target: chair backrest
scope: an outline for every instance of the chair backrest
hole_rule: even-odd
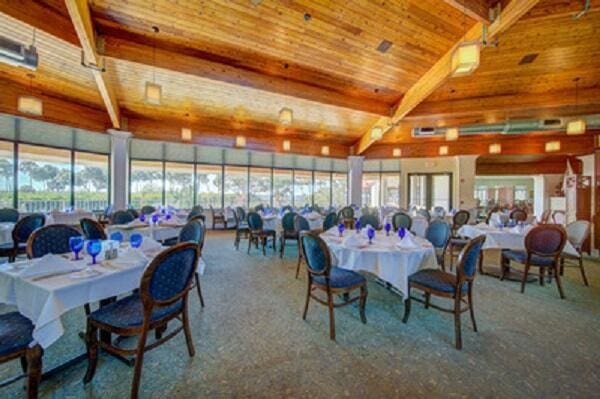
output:
[[[562,226],[554,224],[547,224],[534,227],[528,232],[525,238],[525,247],[528,254],[532,254],[540,256],[557,258],[561,254],[567,239],[567,234],[565,230]]]
[[[294,220],[294,228],[296,232],[306,231],[310,231],[310,225],[307,219],[300,215],[295,215]]]
[[[566,215],[564,211],[560,210],[559,210],[552,212],[552,219],[555,224],[564,224],[566,219]]]
[[[125,211],[127,212],[131,215],[133,219],[137,219],[140,215],[138,211],[134,209],[129,209]]]
[[[412,226],[412,221],[411,217],[407,214],[402,212],[396,212],[392,217],[392,223],[394,230],[398,230],[399,228],[404,227],[405,229],[410,230]]]
[[[19,217],[19,213],[16,209],[8,208],[2,208],[4,209],[0,209],[0,222],[10,222],[15,223],[18,221]]]
[[[497,207],[492,207],[488,212],[486,218],[486,224],[489,224],[491,219],[491,216],[495,213],[501,210],[500,209],[500,208],[496,206]]]
[[[189,292],[197,266],[199,254],[197,244],[189,242],[177,244],[163,251],[155,257],[145,271],[141,279],[140,290],[140,294],[145,310],[145,314],[149,316],[149,311],[154,307],[160,307],[167,306],[183,298]]]
[[[290,205],[286,205],[282,207],[281,210],[282,213],[286,211],[286,210],[292,212],[293,210],[293,209]]]
[[[454,214],[453,219],[453,229],[456,230],[461,227],[467,224],[470,218],[470,214],[468,211],[464,210],[460,210]]]
[[[446,211],[444,207],[440,206],[435,206],[433,209],[433,213],[436,218],[441,218],[445,217],[446,213]]]
[[[27,242],[32,232],[41,227],[45,225],[45,215],[41,214],[33,214],[24,217],[16,223],[14,227],[13,226],[12,236],[15,247],[19,243],[23,243]]]
[[[248,225],[251,231],[259,231],[263,229],[263,221],[260,215],[256,212],[248,212],[247,218],[248,220]]]
[[[435,220],[429,224],[425,234],[425,238],[432,243],[435,248],[445,248],[447,245],[451,235],[451,231],[450,227],[446,221],[440,220]]]
[[[353,219],[354,217],[354,210],[351,206],[347,206],[343,208],[342,208],[340,212],[341,217],[344,219]]]
[[[458,263],[456,271],[458,284],[464,281],[473,281],[478,262],[485,239],[485,235],[481,235],[468,241],[468,242],[459,255],[458,259]]]
[[[331,268],[331,258],[330,253],[325,242],[315,233],[304,231],[300,233],[300,249],[306,261],[307,269],[310,275],[329,276]]]
[[[364,226],[371,225],[373,228],[378,229],[380,228],[380,222],[378,216],[373,214],[363,214],[359,219],[360,225],[364,227]]]
[[[288,232],[295,232],[294,219],[297,214],[294,212],[289,212],[285,214],[284,215],[282,219],[282,227],[283,231]]]
[[[260,211],[264,211],[264,205],[262,204],[258,204],[260,205],[255,206],[255,208],[254,208],[256,212]]]
[[[552,212],[551,209],[548,209],[544,210],[540,218],[540,222],[541,224],[545,224],[549,222],[551,215]]]
[[[38,258],[50,253],[55,254],[61,254],[70,252],[70,248],[69,239],[72,237],[81,236],[81,232],[71,226],[60,224],[51,225],[42,227],[34,231],[30,236],[27,242],[27,255],[30,259],[34,258]]]
[[[509,218],[510,219],[516,222],[525,222],[527,219],[527,214],[524,210],[520,209],[515,209],[510,213]]]
[[[337,221],[337,215],[335,212],[331,212],[329,213],[328,213],[323,223],[323,231],[326,231],[335,226]]]
[[[202,215],[202,209],[199,209],[202,207],[194,206],[190,211],[187,217],[187,219],[188,221],[194,218],[195,216]]]
[[[141,211],[142,214],[148,215],[153,213],[156,212],[156,208],[153,206],[150,205],[146,205],[142,207],[140,211]]]
[[[246,213],[244,209],[241,207],[239,206],[235,208],[235,212],[233,213],[237,213],[238,219],[240,222],[244,222],[246,219]]]
[[[203,248],[205,236],[205,225],[202,220],[197,218],[190,221],[182,228],[179,234],[178,239],[178,243],[187,242],[192,242],[197,244],[201,254]]]
[[[416,211],[416,214],[424,217],[429,221],[431,220],[431,216],[429,211],[426,209],[420,209]]]
[[[98,222],[92,219],[86,218],[82,218],[80,221],[81,231],[82,229],[83,234],[87,240],[107,240],[106,234],[102,225]]]
[[[134,220],[135,218],[130,211],[120,210],[115,212],[111,215],[111,224],[126,224]]]
[[[583,220],[578,220],[571,223],[566,226],[567,237],[569,241],[577,250],[581,250],[581,248],[590,235],[590,222]]]

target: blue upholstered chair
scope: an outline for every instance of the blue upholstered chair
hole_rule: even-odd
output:
[[[205,236],[206,230],[204,222],[200,219],[193,219],[186,224],[181,230],[178,237],[178,243],[188,242],[197,243],[199,256],[201,256],[205,240]],[[204,307],[204,302],[201,290],[200,282],[199,277],[199,273],[200,272],[196,271],[195,278],[195,283],[201,306]]]
[[[263,228],[263,221],[261,217],[258,213],[254,212],[249,212],[247,216],[247,220],[249,228],[249,241],[247,253],[249,254],[251,246],[253,242],[258,246],[259,241],[261,243],[263,255],[266,255],[266,247],[268,239],[272,239],[272,245],[274,252],[276,249],[276,232],[273,230]]]
[[[567,238],[577,252],[576,254],[562,254],[561,259],[560,274],[562,277],[565,265],[579,267],[585,287],[589,285],[587,280],[583,264],[583,246],[590,236],[590,221],[578,220],[571,223],[566,226]],[[564,262],[568,259],[568,263]]]
[[[304,311],[302,318],[306,320],[309,302],[311,298],[324,305],[328,306],[330,323],[330,339],[335,340],[335,329],[334,308],[344,306],[359,300],[359,309],[361,321],[366,324],[365,310],[367,297],[367,282],[365,277],[353,271],[331,266],[331,256],[326,244],[315,232],[300,231],[300,246],[306,260],[308,276],[308,287]],[[327,298],[327,302],[312,292],[317,290],[325,291]],[[359,288],[360,295],[351,298],[349,294]],[[341,296],[343,302],[334,304],[334,297]]]
[[[119,211],[114,212],[111,216],[110,220],[111,224],[116,225],[126,224],[132,222],[135,218],[132,213],[128,210],[128,211],[123,210],[119,210]]]
[[[286,211],[293,212],[293,210],[292,206],[288,205],[286,205],[281,208],[280,212],[283,213]]]
[[[132,208],[131,209],[127,209],[126,212],[128,212],[131,216],[133,221],[134,218],[135,219],[139,218],[140,214],[138,211]]]
[[[403,212],[396,212],[392,217],[392,223],[394,230],[397,230],[403,227],[407,230],[410,230],[412,226],[412,218],[407,214]]]
[[[415,288],[425,292],[425,309],[429,308],[431,295],[448,298],[454,300],[454,309],[447,309],[435,306],[436,309],[453,313],[455,322],[455,344],[457,349],[462,349],[461,326],[461,313],[469,310],[474,331],[477,332],[472,297],[472,290],[475,273],[482,246],[486,237],[482,235],[473,239],[464,247],[459,256],[455,275],[441,270],[433,269],[423,269],[409,276],[409,284],[407,296],[405,303],[405,312],[402,322],[407,323],[410,312],[412,300],[421,300],[411,297],[411,290]],[[462,308],[463,303],[466,307]]]
[[[339,211],[338,218],[338,222],[344,223],[345,224],[347,228],[352,228],[354,225],[354,209],[350,206],[346,206]]]
[[[430,212],[426,209],[418,209],[417,211],[416,209],[416,214],[421,216],[425,218],[428,222],[431,220],[431,216]]]
[[[0,246],[0,256],[9,258],[9,262],[14,262],[16,257],[20,254],[26,253],[27,247],[27,242],[32,232],[41,227],[45,224],[45,216],[42,214],[33,214],[24,217],[16,223],[12,231],[12,236],[13,242],[1,245]]]
[[[11,360],[20,359],[23,371],[28,376],[27,389],[27,398],[32,399],[37,398],[38,386],[41,378],[42,366],[42,360],[43,350],[39,344],[29,348],[29,344],[33,341],[32,335],[34,327],[30,320],[25,317],[18,312],[9,312],[11,313],[0,314],[0,363],[4,363]]]
[[[449,225],[445,221],[439,220],[434,220],[428,227],[425,234],[425,238],[432,243],[435,250],[438,263],[440,264],[443,270],[445,270],[445,254],[446,250],[451,234],[451,230]]]
[[[27,243],[27,255],[30,259],[43,257],[45,255],[50,253],[55,254],[60,254],[67,253],[71,251],[69,242],[71,237],[81,236],[81,232],[71,226],[60,224],[51,225],[42,227],[34,231],[30,236]]]
[[[80,221],[81,231],[82,229],[83,234],[87,240],[107,240],[106,234],[102,225],[98,222],[92,219],[86,218],[82,218]]]
[[[370,225],[377,230],[380,228],[380,222],[378,216],[374,214],[363,214],[359,219],[360,225],[364,227],[365,226]]]
[[[256,206],[255,205],[254,210],[255,212],[264,211],[264,205],[262,204],[260,204]]]
[[[300,237],[299,233],[303,231],[310,231],[310,225],[307,219],[300,215],[294,215],[294,228],[297,233],[298,231],[298,240]],[[296,280],[299,275],[300,266],[302,262],[303,258],[303,254],[301,250],[299,250],[298,253],[297,265],[296,276]],[[298,246],[300,249],[300,243],[298,242]]]
[[[242,238],[247,239],[249,238],[249,233],[250,233],[248,225],[245,219],[245,212],[242,207],[238,207],[233,211],[234,219],[236,226],[236,231],[234,243],[235,248],[239,250],[239,245]]]
[[[187,217],[187,221],[188,221],[198,216],[203,216],[203,220],[205,221],[205,218],[203,214],[204,211],[202,206],[197,206],[199,205],[195,206],[190,210],[190,211]]]
[[[323,222],[323,231],[326,231],[336,226],[337,222],[337,214],[334,212],[329,212]]]
[[[16,209],[8,208],[2,208],[4,209],[0,209],[0,222],[7,223],[15,223],[18,221],[19,217],[19,213]]]
[[[454,269],[453,268],[454,259],[458,256],[458,254],[462,249],[468,243],[469,239],[465,237],[460,237],[457,232],[460,228],[468,223],[470,218],[470,213],[465,210],[460,210],[455,213],[453,217],[452,232],[452,236],[450,240],[449,246],[450,260],[450,270]],[[458,250],[456,254],[454,250]]]
[[[141,208],[140,212],[145,215],[150,215],[156,212],[156,208],[154,206],[148,205],[146,205]]]
[[[88,366],[83,383],[89,383],[94,376],[97,364],[99,347],[110,353],[122,356],[135,356],[135,363],[131,394],[131,398],[137,398],[143,361],[143,356],[145,351],[156,347],[173,337],[183,330],[185,335],[189,356],[194,356],[195,352],[189,324],[188,307],[188,294],[191,289],[198,262],[198,245],[194,243],[181,243],[167,249],[155,257],[142,276],[139,292],[126,297],[92,312],[87,318],[86,341],[88,357]],[[129,349],[113,346],[111,342],[98,341],[98,330],[125,336],[138,336],[137,348]],[[163,329],[166,324],[179,318],[181,325],[165,336],[146,346],[148,334],[151,330]]]
[[[510,271],[510,261],[518,262],[525,265],[524,271],[521,284],[521,293],[524,293],[525,286],[530,267],[534,266],[539,268],[540,285],[544,285],[544,275],[547,268],[550,276],[555,278],[561,299],[565,298],[560,279],[559,266],[559,260],[562,252],[567,240],[567,234],[564,228],[560,225],[548,224],[533,227],[525,237],[525,251],[505,250],[502,251],[502,271],[501,280],[503,280]]]
[[[216,224],[221,224],[225,230],[226,228],[227,230],[227,219],[225,215],[225,211],[223,210],[215,210],[210,204],[210,210],[212,218],[212,229],[214,230],[216,226]]]
[[[294,212],[288,212],[283,215],[282,222],[282,233],[280,237],[280,258],[282,258],[284,254],[284,248],[287,240],[293,240],[297,242],[299,237],[297,229],[295,231],[294,222],[295,216],[298,215]]]

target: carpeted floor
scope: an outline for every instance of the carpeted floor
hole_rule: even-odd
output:
[[[329,341],[327,308],[312,302],[306,323],[301,318],[307,276],[294,280],[296,249],[291,243],[283,261],[271,252],[265,257],[257,249],[246,255],[246,242],[241,242],[244,250],[234,251],[232,233],[210,232],[205,247],[206,273],[202,281],[206,308],[201,309],[195,292],[191,299],[192,332],[195,340],[196,356],[189,359],[183,334],[147,353],[144,362],[140,396],[153,398],[224,397],[498,397],[531,398],[600,397],[600,264],[589,261],[585,264],[591,287],[583,286],[578,270],[568,269],[563,280],[567,300],[560,300],[555,284],[540,287],[537,283],[528,285],[525,294],[519,294],[519,284],[482,276],[477,277],[474,297],[479,333],[473,333],[467,314],[463,315],[463,351],[455,351],[452,316],[415,303],[408,324],[402,324],[403,306],[401,298],[370,279],[367,306],[368,325],[361,324],[357,308],[351,306],[336,310],[337,342]],[[42,383],[40,396],[55,398],[124,398],[129,396],[132,369],[105,354],[100,360],[93,383],[83,386],[82,379],[87,364],[83,362]],[[84,328],[83,308],[66,314],[67,333],[44,354],[45,366],[51,367],[85,350],[76,333]],[[0,398],[25,397],[22,381],[0,389]],[[20,371],[18,361],[0,366],[0,380]]]

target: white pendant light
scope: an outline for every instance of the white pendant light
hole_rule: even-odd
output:
[[[235,142],[235,146],[241,148],[245,147],[246,145],[246,138],[243,136],[237,136]]]
[[[286,125],[287,126],[292,124],[293,120],[293,110],[289,108],[285,107],[283,107],[279,112],[279,121],[282,125]]]
[[[402,154],[402,152],[400,148],[394,148],[393,151],[393,156],[396,157],[400,157]]]
[[[379,126],[376,126],[372,128],[370,132],[370,136],[371,140],[376,141],[382,138],[383,134],[383,128]]]
[[[283,151],[289,152],[291,149],[291,144],[290,140],[284,140],[283,143]]]
[[[501,144],[497,143],[495,143],[489,145],[489,153],[492,154],[500,154],[501,152]]]
[[[567,128],[566,131],[568,135],[578,135],[586,133],[586,123],[585,119],[581,118],[571,119],[567,124]],[[574,79],[575,83],[575,110],[577,110],[578,102],[578,83],[581,78],[578,77]]]
[[[329,146],[322,146],[321,149],[321,154],[325,156],[328,156],[330,152],[329,151]]]
[[[184,141],[191,141],[192,137],[192,133],[191,129],[187,128],[182,128],[181,131],[181,139]]]
[[[18,96],[18,111],[22,113],[38,116],[41,116],[43,113],[43,105],[42,101],[38,98],[30,96]]]
[[[146,82],[145,87],[145,103],[153,105],[160,105],[162,98],[162,89],[160,85],[156,84],[155,80],[156,56],[156,35],[159,31],[159,28],[157,26],[153,26],[152,28],[154,32],[153,55],[152,76],[152,82]]]
[[[459,129],[455,127],[451,127],[446,129],[446,133],[445,135],[446,141],[455,141],[458,139],[459,135]]]
[[[555,152],[560,150],[561,146],[561,145],[560,141],[551,141],[545,143],[545,151],[548,152]]]

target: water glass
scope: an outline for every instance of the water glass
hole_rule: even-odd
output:
[[[389,222],[385,223],[385,224],[384,228],[386,232],[386,236],[389,236],[389,234],[391,230],[392,227],[390,223]]]
[[[361,224],[359,220],[358,219],[355,223],[355,228],[357,233],[360,233],[361,228]]]
[[[122,233],[118,231],[117,232],[113,232],[110,236],[110,239],[119,242],[119,244],[122,243],[122,242],[124,238]]]
[[[79,252],[83,249],[84,245],[84,237],[80,236],[74,236],[76,237],[71,237],[69,240],[70,249],[74,252],[74,258],[75,260],[79,260]]]
[[[159,219],[159,215],[158,214],[154,214],[151,219],[153,224],[155,224],[156,225]]]
[[[337,227],[339,234],[340,238],[341,237],[343,236],[344,229],[345,231],[345,227],[344,223],[339,223]]]
[[[138,233],[135,233],[130,236],[130,244],[132,248],[139,248],[141,245],[143,241],[143,237],[142,234]]]
[[[91,256],[92,256],[92,265],[96,265],[96,256],[101,252],[102,248],[102,244],[100,240],[90,240],[87,242],[86,249],[87,253]]]
[[[139,221],[143,223],[144,222],[146,221],[146,215],[142,213],[139,217]]]
[[[375,235],[375,229],[373,227],[369,227],[367,230],[367,236],[369,240],[369,244],[372,244],[372,241]]]
[[[398,235],[401,240],[405,237],[406,233],[406,229],[404,227],[400,227],[398,231]]]

